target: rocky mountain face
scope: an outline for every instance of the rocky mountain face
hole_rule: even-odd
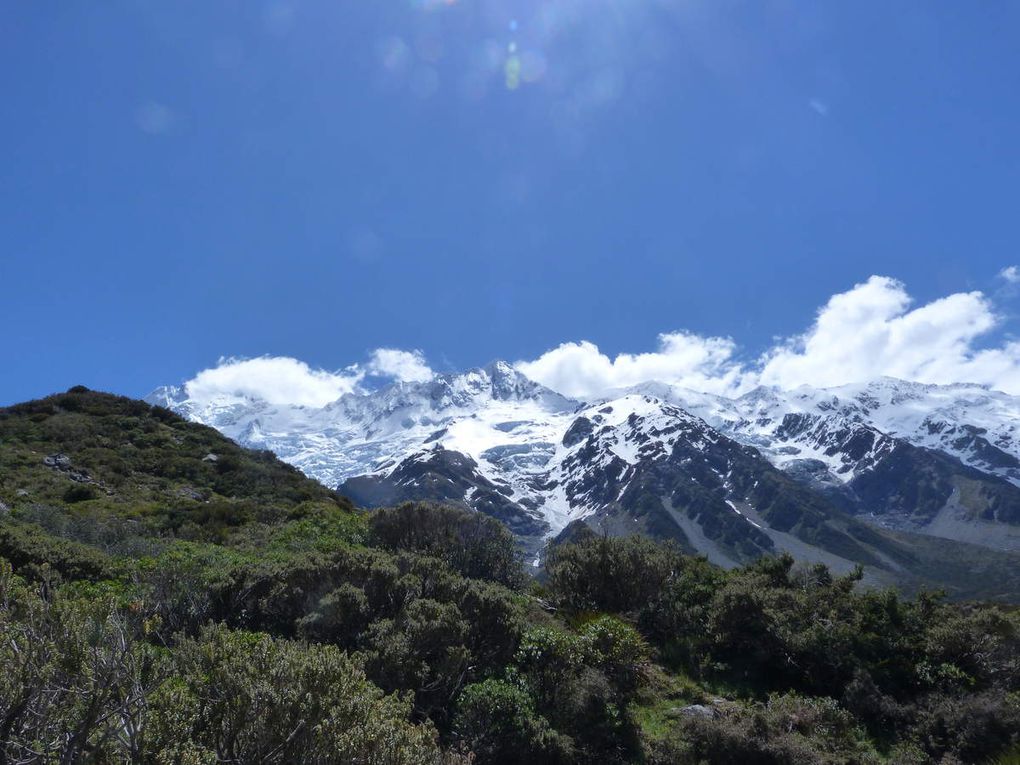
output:
[[[409,499],[433,499],[464,506],[503,519],[536,559],[545,542],[582,524],[617,534],[640,532],[669,538],[726,566],[781,550],[843,570],[863,562],[875,579],[910,571],[923,535],[1011,551],[1020,550],[1020,445],[1015,432],[1020,399],[974,386],[929,386],[888,379],[834,389],[756,390],[733,400],[657,383],[615,392],[596,401],[573,401],[530,380],[504,362],[420,383],[400,383],[367,395],[348,394],[322,408],[278,406],[236,395],[197,403],[180,388],[159,389],[147,399],[216,428],[245,446],[267,449],[364,506],[379,506]]]
[[[1012,550],[1020,549],[1020,471],[1020,441],[1017,436],[1020,399],[973,385],[935,386],[885,378],[870,383],[823,390],[804,388],[786,392],[760,388],[736,399],[712,397],[678,388],[656,386],[657,395],[698,414],[728,436],[755,447],[782,471],[823,493],[842,508],[882,527],[910,530]]]

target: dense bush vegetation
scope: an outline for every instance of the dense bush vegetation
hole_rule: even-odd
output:
[[[493,518],[479,514],[466,514],[454,508],[433,506],[422,504],[410,504],[397,509],[382,509],[373,513],[369,521],[373,544],[388,550],[414,552],[439,558],[464,577],[485,578],[516,589],[524,584],[524,577],[514,548],[512,535],[503,525]]]
[[[119,605],[111,592],[66,587],[44,596],[12,575],[9,564],[0,561],[0,667],[0,735],[6,762],[263,762],[282,763],[305,762],[439,763],[441,757],[432,727],[408,722],[409,704],[395,696],[386,696],[370,683],[356,663],[334,647],[297,644],[263,635],[209,626],[193,638],[181,637],[169,652],[146,638],[154,623],[135,607]]]
[[[653,762],[880,762],[888,755],[895,762],[984,762],[1020,743],[1020,617],[997,606],[947,604],[933,594],[905,600],[891,591],[860,591],[860,571],[836,578],[823,566],[796,567],[791,557],[766,558],[730,573],[637,537],[624,539],[592,538],[554,551],[548,564],[550,590],[557,604],[570,614],[614,609],[639,626],[666,667],[698,682],[704,690],[717,689],[751,702],[744,705],[721,703],[684,717],[650,746]]]
[[[1004,607],[950,604],[931,594],[911,598],[861,588],[859,572],[841,576],[778,556],[729,572],[644,538],[615,539],[586,535],[550,551],[542,584],[527,582],[511,534],[490,518],[426,504],[411,504],[367,514],[267,456],[243,451],[210,431],[140,403],[80,390],[0,412],[0,499],[9,510],[0,521],[0,758],[0,762],[267,763],[692,763],[992,763],[1020,746],[1020,617]],[[68,489],[89,486],[95,497],[70,500]]]

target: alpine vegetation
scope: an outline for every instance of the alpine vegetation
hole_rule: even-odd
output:
[[[770,548],[762,531],[752,561],[721,567],[684,551],[682,543],[577,527],[547,551],[540,580],[530,577],[514,535],[490,514],[414,500],[367,512],[264,451],[243,449],[214,430],[147,403],[79,389],[0,410],[0,635],[0,752],[6,762],[245,763],[723,763],[945,763],[990,761],[1020,744],[1020,623],[1013,609],[981,603],[955,604],[932,592],[908,596],[862,583],[862,566],[841,574]],[[670,439],[731,457],[730,484],[783,483],[768,462],[705,427],[703,421],[646,403],[654,413],[669,413],[671,430],[652,442],[658,450]],[[729,517],[758,530],[757,517],[727,506]],[[806,510],[834,524],[828,509],[804,499]],[[844,526],[846,545],[872,527]],[[581,444],[598,430],[571,425]],[[708,490],[692,484],[673,488],[699,497]],[[795,507],[799,488],[779,505]],[[872,541],[877,556],[887,541]]]

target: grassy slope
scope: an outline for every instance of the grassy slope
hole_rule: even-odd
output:
[[[268,453],[243,449],[213,429],[189,422],[166,410],[131,399],[74,388],[66,393],[0,409],[0,501],[6,509],[0,532],[0,553],[16,561],[58,559],[80,574],[80,566],[98,576],[103,567],[94,550],[116,557],[135,558],[157,554],[172,540],[222,544],[245,528],[250,548],[259,538],[259,530],[287,521],[301,525],[301,519],[315,517],[318,527],[359,524],[351,503]],[[266,543],[274,547],[323,539],[323,529],[303,540],[296,531],[279,540],[266,532]],[[46,457],[63,456],[56,468],[45,463]]]

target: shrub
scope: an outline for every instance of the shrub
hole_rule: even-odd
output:
[[[464,644],[469,627],[454,604],[421,599],[413,601],[397,618],[379,620],[370,625],[364,638],[364,654],[366,671],[373,680],[386,690],[410,689],[415,695],[417,709],[423,714],[444,719],[447,704],[456,697],[465,680],[470,660],[470,653]]]
[[[911,736],[931,757],[954,756],[965,762],[984,762],[1004,753],[1020,744],[1020,699],[997,690],[962,696],[935,695],[925,700],[919,709]]]
[[[16,572],[28,578],[40,580],[48,578],[47,572],[56,572],[65,579],[73,580],[80,579],[95,581],[114,576],[115,567],[109,558],[94,548],[75,542],[52,537],[33,525],[0,524],[0,555],[10,562]]]
[[[489,516],[452,507],[425,503],[406,503],[397,507],[377,510],[369,517],[371,543],[388,550],[413,552],[441,559],[455,571],[466,577],[488,579],[512,588],[522,588],[525,578],[514,538],[505,526]]]
[[[574,544],[561,545],[553,548],[546,563],[549,588],[559,604],[575,611],[609,611],[619,613],[637,613],[651,604],[659,595],[664,585],[681,565],[681,556],[673,548],[639,536],[620,538],[600,537],[586,539]]]
[[[756,703],[746,707],[731,704],[728,708],[715,708],[715,717],[699,716],[681,717],[670,735],[653,748],[649,758],[652,763],[696,764],[701,762],[740,765],[867,765],[881,763],[881,759],[868,743],[848,712],[829,698],[808,698],[786,694],[772,697],[765,703]]]
[[[68,488],[63,495],[63,499],[66,503],[71,504],[95,499],[99,496],[97,491],[92,485],[84,484],[77,484]]]
[[[532,629],[525,634],[515,660],[514,674],[535,700],[538,710],[556,730],[574,738],[582,761],[597,754],[603,762],[624,761],[633,754],[633,733],[626,709],[633,696],[639,669],[645,658],[644,643],[632,628],[615,618],[606,616],[583,625],[576,633],[547,628]]]
[[[215,758],[211,761],[280,763],[309,762],[379,762],[414,765],[441,761],[434,730],[428,725],[413,726],[407,720],[411,707],[395,696],[386,696],[367,680],[363,672],[339,650],[328,646],[308,646],[217,627],[206,629],[198,639],[181,642],[174,654],[174,674],[154,693],[150,703],[150,747],[165,758],[182,756],[181,747]]]
[[[455,736],[485,765],[537,765],[564,761],[569,757],[570,742],[554,732],[545,719],[536,713],[533,699],[520,687],[502,680],[491,679],[465,687],[458,700],[456,716],[453,727]]]
[[[0,760],[7,762],[178,762],[347,763],[356,762],[412,765],[442,761],[433,726],[410,724],[408,701],[383,694],[354,662],[334,647],[301,644],[215,626],[160,651],[147,643],[152,624],[135,602],[123,609],[105,587],[55,588],[43,597],[12,574],[10,566],[0,559],[0,666]]]

